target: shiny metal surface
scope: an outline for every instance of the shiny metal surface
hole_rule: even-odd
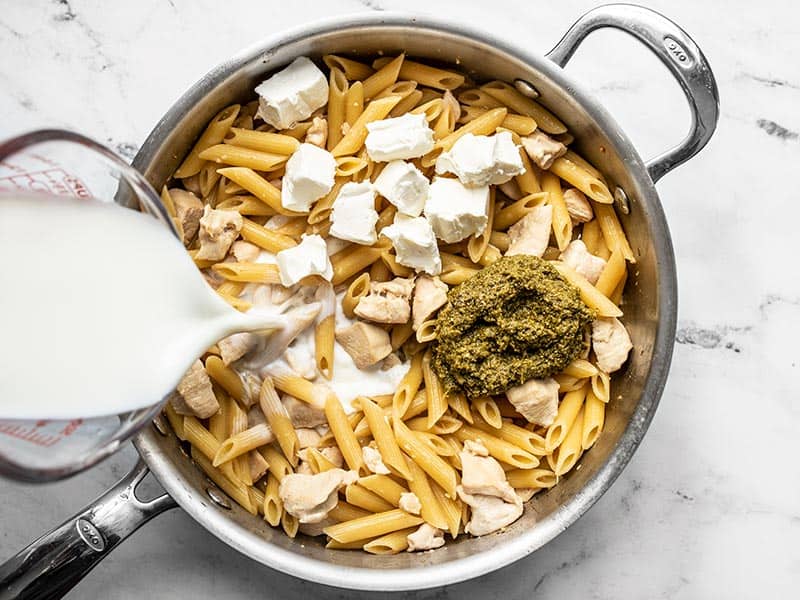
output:
[[[628,198],[630,213],[620,216],[637,259],[624,298],[626,321],[635,347],[626,366],[614,376],[614,400],[609,406],[605,429],[594,448],[583,456],[577,469],[565,476],[555,488],[540,494],[527,504],[524,515],[503,533],[460,540],[434,552],[377,557],[355,552],[326,550],[320,540],[301,537],[294,541],[234,504],[227,510],[208,500],[208,479],[194,466],[173,435],[163,436],[149,427],[134,440],[140,454],[172,498],[198,522],[224,542],[253,559],[290,574],[327,585],[368,590],[401,590],[433,587],[469,579],[511,563],[541,547],[580,517],[611,485],[635,452],[656,410],[670,364],[675,333],[677,292],[674,260],[670,235],[653,181],[698,151],[704,142],[695,138],[653,162],[650,172],[614,119],[553,61],[510,46],[488,34],[428,19],[382,13],[338,19],[289,33],[248,50],[210,72],[169,110],[145,143],[133,163],[157,189],[166,182],[211,117],[225,105],[250,98],[254,87],[265,75],[301,55],[319,56],[330,51],[365,56],[402,50],[413,56],[458,63],[476,79],[526,80],[540,93],[540,101],[569,125],[579,151],[607,175],[611,187],[620,186]],[[584,25],[562,40],[552,54],[563,66],[590,30],[587,24],[602,23],[629,31],[647,31],[650,40],[665,32],[682,41],[684,33],[664,17],[639,7],[614,5],[595,9],[582,18]],[[716,124],[706,99],[689,102],[695,111],[703,103],[705,140]],[[710,77],[710,70],[699,52],[692,56]]]

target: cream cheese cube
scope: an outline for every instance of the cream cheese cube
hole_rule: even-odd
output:
[[[429,197],[424,208],[424,213],[431,225],[437,237],[448,243],[458,242],[474,234],[483,233],[488,221],[489,186],[467,188],[459,180],[440,177],[436,177],[430,185]]]
[[[348,183],[343,186],[332,206],[330,234],[337,238],[360,244],[371,245],[378,241],[375,226],[379,216],[375,208],[375,193],[369,181],[361,183]]]
[[[397,213],[392,225],[384,228],[381,233],[391,240],[395,249],[397,262],[402,265],[413,268],[417,271],[423,271],[431,275],[436,275],[440,273],[442,267],[438,247],[434,233],[429,222],[423,217],[412,217]]]
[[[284,69],[274,74],[259,85],[255,90],[259,97],[259,107],[257,115],[267,123],[278,129],[285,129],[297,122],[307,119],[316,110],[324,106],[328,100],[328,83],[324,74],[312,61],[305,57],[299,57]]]
[[[378,193],[385,198],[397,208],[400,213],[415,217],[421,214],[428,196],[430,182],[413,164],[400,160],[393,160],[386,165],[374,182],[374,186]]]
[[[525,171],[519,151],[508,131],[490,136],[467,134],[460,138],[449,151],[440,155],[436,162],[436,174],[454,173],[464,185],[471,187],[502,184]]]
[[[307,276],[318,275],[329,281],[333,278],[333,268],[328,256],[325,241],[320,235],[314,235],[303,235],[300,242],[297,246],[278,252],[276,256],[281,282],[285,286],[293,286]]]
[[[302,143],[287,161],[281,189],[281,203],[284,208],[294,211],[304,213],[308,212],[314,202],[327,194],[333,188],[336,168],[336,162],[331,153],[312,144]]]
[[[409,113],[398,117],[371,122],[366,125],[368,132],[365,142],[367,153],[373,161],[390,161],[420,157],[433,149],[434,143],[433,132],[430,128],[424,114],[413,114]]]

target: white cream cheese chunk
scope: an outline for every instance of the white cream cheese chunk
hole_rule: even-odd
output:
[[[407,159],[419,157],[432,150],[434,145],[433,131],[429,128],[425,114],[413,114],[409,113],[398,117],[371,122],[366,125],[368,133],[365,143],[368,155],[372,160],[386,162],[401,159]]]
[[[434,232],[428,220],[423,217],[411,217],[401,214],[396,214],[392,225],[384,228],[381,233],[392,241],[396,253],[397,263],[413,268],[417,271],[423,271],[431,275],[438,275],[441,271],[442,265]]]
[[[429,182],[422,172],[413,165],[402,160],[394,160],[386,165],[374,182],[374,186],[377,192],[397,208],[400,213],[417,218],[421,214],[428,196],[429,188]]]
[[[312,144],[302,143],[287,161],[281,194],[281,202],[283,207],[289,210],[304,213],[309,211],[314,202],[327,194],[333,188],[336,168],[336,162],[331,153]]]
[[[375,226],[379,216],[375,208],[375,193],[369,181],[361,183],[348,183],[343,186],[332,206],[330,234],[337,238],[360,244],[370,245],[378,241]]]
[[[318,235],[303,235],[300,244],[277,253],[276,259],[282,284],[287,287],[296,284],[305,277],[312,275],[319,275],[329,282],[333,275],[333,268],[328,256],[324,239]]]
[[[502,184],[525,171],[519,151],[509,132],[502,132],[491,136],[467,134],[460,138],[449,151],[440,155],[436,162],[436,174],[454,173],[464,185],[471,187]]]
[[[284,69],[274,74],[259,85],[255,90],[259,97],[259,107],[257,115],[267,123],[278,129],[284,129],[299,121],[306,119],[316,110],[325,105],[328,100],[328,82],[322,71],[307,57],[299,57]]]
[[[489,186],[468,188],[459,181],[455,179],[436,177],[431,184],[428,199],[424,209],[424,213],[431,225],[437,237],[448,243],[458,242],[474,234],[483,233],[488,221],[487,215],[489,196]]]

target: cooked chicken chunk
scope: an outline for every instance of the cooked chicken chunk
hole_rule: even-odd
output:
[[[508,229],[510,244],[505,256],[510,256],[523,254],[541,257],[547,248],[550,236],[552,224],[552,208],[549,204],[535,207],[524,217]]]
[[[206,205],[203,216],[200,220],[200,226],[199,235],[200,247],[195,258],[205,260],[222,260],[238,236],[243,224],[243,219],[240,213],[234,211],[213,209]]]
[[[488,451],[482,444],[467,440],[459,456],[462,466],[462,476],[461,487],[466,494],[494,496],[512,503],[517,499],[513,489],[507,480],[502,467],[498,461],[488,455]]]
[[[414,290],[412,309],[413,322],[412,327],[414,332],[439,309],[447,303],[447,298],[448,286],[441,281],[439,277],[423,274],[417,278]]]
[[[219,410],[219,403],[213,391],[210,379],[202,362],[198,359],[192,365],[176,387],[178,394],[171,397],[172,406],[178,414],[191,415],[204,419],[209,417]]]
[[[238,240],[232,244],[230,252],[238,262],[253,262],[257,260],[261,252],[260,248],[254,244],[243,240]]]
[[[610,374],[618,370],[627,359],[629,352],[633,347],[628,333],[624,325],[617,318],[597,318],[592,325],[592,346],[597,357],[597,366],[603,371]]]
[[[600,275],[606,264],[606,260],[592,254],[588,251],[584,242],[580,240],[573,240],[560,255],[560,259],[575,271],[583,276],[593,285],[598,281]]]
[[[565,145],[550,137],[546,134],[536,129],[530,136],[521,137],[522,145],[533,162],[542,169],[546,170],[550,168],[555,160],[566,153],[567,149]]]
[[[550,377],[545,379],[531,379],[521,385],[510,388],[506,392],[506,396],[515,409],[530,422],[547,427],[552,424],[558,410],[558,397],[559,383]]]
[[[402,364],[402,361],[396,352],[393,352],[384,359],[381,364],[381,370],[386,371],[391,369],[398,365]]]
[[[403,492],[400,496],[398,507],[408,513],[414,515],[419,515],[422,507],[419,498],[412,492]]]
[[[431,550],[438,548],[445,544],[444,536],[442,531],[424,522],[415,532],[408,534],[407,539],[408,545],[407,552]]]
[[[358,322],[348,327],[336,331],[336,339],[351,357],[359,369],[363,369],[376,363],[389,355],[392,351],[389,334],[379,327],[363,322]]]
[[[375,474],[388,475],[391,473],[384,463],[379,450],[370,446],[364,446],[362,449],[362,455],[365,465],[369,471]]]
[[[287,512],[298,519],[299,523],[316,523],[322,521],[328,513],[338,502],[338,490],[347,485],[354,483],[359,477],[355,471],[345,471],[341,469],[333,469],[315,475],[297,474],[291,474],[284,477],[281,481],[279,488],[279,496]]]
[[[296,428],[310,428],[326,424],[327,420],[324,411],[305,402],[301,401],[290,395],[282,395],[282,402],[289,415],[292,425]]]
[[[325,148],[328,135],[328,124],[326,119],[319,117],[314,117],[311,126],[307,131],[305,139],[306,143],[312,144],[324,149]]]
[[[593,210],[589,201],[582,192],[574,188],[571,188],[563,192],[563,197],[569,214],[573,224],[589,222],[593,217]]]
[[[371,282],[369,294],[363,297],[356,306],[354,310],[356,315],[366,320],[379,323],[390,323],[397,324],[406,323],[409,319],[411,314],[410,299],[414,284],[412,279],[396,278],[386,282]]]
[[[465,532],[475,536],[482,536],[499,530],[512,523],[522,515],[523,507],[522,500],[518,496],[515,503],[508,503],[499,498],[492,496],[466,494],[459,485],[457,491],[459,496],[470,508],[470,520],[465,527]]]
[[[203,215],[203,203],[199,198],[192,193],[182,189],[175,188],[167,190],[175,207],[177,220],[180,224],[183,234],[183,241],[184,245],[189,246],[197,234],[200,224],[200,220]]]
[[[269,465],[262,455],[256,451],[250,451],[248,454],[248,462],[250,474],[252,481],[255,482],[262,478],[267,473]]]
[[[321,439],[321,437],[315,429],[311,428],[297,428],[295,429],[300,448],[317,447]]]
[[[257,346],[259,342],[257,334],[246,332],[234,334],[220,340],[217,345],[220,351],[220,356],[224,364],[227,366],[243,357]]]

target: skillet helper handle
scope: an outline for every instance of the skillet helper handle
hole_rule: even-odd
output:
[[[57,528],[41,537],[0,566],[0,600],[49,600],[61,598],[68,592],[121,542],[152,518],[177,505],[174,500],[166,494],[146,502],[139,501],[135,493],[136,488],[149,471],[141,459],[133,470],[81,512],[70,518]]]
[[[719,96],[716,81],[707,60],[700,49],[686,32],[673,22],[655,11],[643,7],[627,4],[610,4],[593,9],[582,16],[546,56],[563,68],[589,33],[607,27],[618,29],[631,35],[648,47],[670,71],[682,88],[689,104],[692,120],[689,134],[676,146],[646,163],[648,173],[654,183],[671,170],[693,157],[706,145],[715,130],[719,114]]]

